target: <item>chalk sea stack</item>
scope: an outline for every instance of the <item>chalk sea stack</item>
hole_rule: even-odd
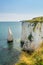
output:
[[[13,36],[10,26],[8,30],[8,35],[7,42],[9,43],[13,42]]]

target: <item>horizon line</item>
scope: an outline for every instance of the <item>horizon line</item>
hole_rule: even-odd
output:
[[[0,13],[0,20],[1,22],[4,21],[2,22],[7,21],[20,21],[33,19],[33,18],[43,16],[43,14],[23,14],[11,13]]]

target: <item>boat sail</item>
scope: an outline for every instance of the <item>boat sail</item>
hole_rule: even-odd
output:
[[[13,42],[13,35],[10,27],[9,26],[8,33],[8,37],[7,41],[8,43]]]

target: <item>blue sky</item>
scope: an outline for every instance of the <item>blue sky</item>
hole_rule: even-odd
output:
[[[11,20],[15,20],[13,21],[20,20],[30,19],[37,16],[43,16],[43,0],[0,0],[0,20],[9,20],[7,21]]]

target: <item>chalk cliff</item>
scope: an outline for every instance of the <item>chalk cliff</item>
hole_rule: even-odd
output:
[[[38,17],[34,18],[32,20],[22,21],[22,34],[21,41],[25,42],[20,44],[23,44],[22,49],[29,50],[38,48],[39,45],[40,47],[40,45],[43,41],[43,17]]]

